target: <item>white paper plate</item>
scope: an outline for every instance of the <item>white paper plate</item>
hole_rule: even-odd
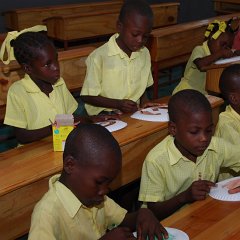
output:
[[[233,62],[238,61],[240,61],[240,56],[236,56],[234,57],[223,59],[221,59],[215,62],[215,64],[224,64]]]
[[[164,108],[158,107],[150,107],[148,108],[147,108],[140,110],[136,112],[132,115],[130,116],[133,118],[146,121],[159,122],[165,122],[169,121],[168,111],[169,110]]]
[[[240,201],[240,193],[230,194],[229,195],[227,187],[223,187],[223,185],[224,185],[230,181],[240,178],[240,177],[236,177],[234,178],[228,179],[217,183],[217,187],[215,187],[211,188],[209,195],[213,198],[218,200],[227,201]]]
[[[167,231],[169,235],[169,238],[166,240],[189,240],[189,239],[188,235],[184,232],[178,229],[167,227],[164,228],[167,230]],[[135,232],[133,233],[134,237],[137,237],[137,233]],[[156,240],[158,239],[156,238],[155,238]]]
[[[107,129],[109,130],[107,131],[113,132],[121,129],[126,127],[127,125],[127,123],[119,120],[109,120],[105,121],[96,123],[98,124],[105,127]]]

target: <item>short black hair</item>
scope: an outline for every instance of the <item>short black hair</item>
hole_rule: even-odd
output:
[[[40,31],[42,32],[27,32],[23,33],[16,38],[16,39],[11,41],[10,43],[14,50],[14,55],[16,59],[20,65],[25,64],[30,64],[32,60],[36,58],[38,55],[38,49],[42,49],[44,47],[49,44],[53,44],[44,31]]]
[[[225,68],[222,73],[220,77],[219,84],[219,88],[224,98],[228,100],[229,93],[234,91],[236,88],[240,89],[240,64],[234,64]]]
[[[71,156],[77,161],[82,164],[98,163],[98,155],[100,151],[108,151],[113,152],[120,159],[122,158],[120,147],[117,141],[107,129],[97,124],[87,124],[80,123],[67,137],[64,151],[63,156],[63,161],[66,157]]]
[[[126,19],[128,15],[133,14],[131,13],[135,12],[143,16],[145,16],[150,19],[149,20],[153,21],[153,12],[150,6],[147,1],[141,0],[126,0],[122,6],[120,12],[119,17],[119,21],[123,23]]]
[[[211,106],[207,98],[200,92],[196,90],[190,89],[186,89],[181,91],[180,91],[173,95],[170,99],[168,105],[169,120],[173,122],[177,122],[178,119],[182,117],[180,116],[185,113],[187,114],[191,113],[200,112],[212,112]]]

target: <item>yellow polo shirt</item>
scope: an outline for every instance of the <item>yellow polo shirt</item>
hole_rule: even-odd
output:
[[[145,160],[143,165],[140,189],[139,200],[145,202],[156,202],[168,200],[186,190],[192,183],[194,181],[198,180],[199,174],[200,172],[203,180],[216,181],[221,167],[230,167],[234,170],[240,170],[240,148],[227,142],[220,138],[213,137],[209,146],[204,152],[202,156],[198,157],[196,163],[192,162],[181,154],[179,150],[175,146],[173,136],[167,136],[164,140],[157,145],[150,151]]]
[[[194,62],[197,58],[202,58],[211,55],[210,51],[207,44],[207,40],[200,46],[198,46],[194,48],[186,66],[184,73],[184,75],[179,83],[174,90],[173,93],[174,94],[182,90],[187,89],[194,89],[199,91],[203,93],[203,94],[207,94],[206,89],[205,91],[206,79],[206,72],[201,72],[197,67]]]
[[[218,123],[215,132],[215,136],[221,137],[227,141],[231,142],[233,144],[240,144],[240,116],[229,104],[226,108],[226,109],[224,112],[220,113]]]
[[[30,130],[39,129],[50,125],[50,120],[54,122],[56,114],[72,114],[77,108],[78,104],[67,88],[65,82],[61,77],[53,87],[53,91],[49,94],[49,98],[45,93],[43,93],[40,89],[31,79],[27,73],[23,79],[12,84],[8,91],[6,111],[4,122],[4,124],[16,127]]]
[[[225,111],[221,113],[220,112],[218,123],[216,127],[215,134],[215,136],[220,137],[229,142],[233,144],[239,145],[240,143],[240,115],[229,105],[228,104]],[[223,180],[236,176],[236,173],[227,168],[221,169],[219,179],[219,180]]]
[[[116,99],[129,99],[137,103],[147,88],[153,84],[153,80],[151,70],[151,58],[148,49],[145,47],[136,52],[132,52],[130,59],[127,54],[120,49],[116,42],[118,34],[114,34],[107,43],[97,49],[89,55],[86,61],[87,67],[87,71],[83,86],[81,91],[81,95],[100,96]],[[98,107],[87,104],[84,104],[89,115],[95,115],[104,110],[110,111],[113,109],[107,109],[102,107]]]
[[[61,175],[54,175],[49,181],[49,190],[37,204],[34,209],[31,221],[31,226],[28,240],[49,240],[53,239],[64,240],[96,240],[103,236],[106,232],[106,230],[114,225],[119,225],[123,220],[127,212],[127,211],[118,205],[112,200],[106,196],[104,203],[96,207],[89,208],[85,207],[67,187],[58,181],[60,176]]]

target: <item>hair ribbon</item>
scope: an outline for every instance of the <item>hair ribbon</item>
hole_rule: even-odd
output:
[[[209,24],[205,33],[205,37],[209,37],[214,28],[214,27],[217,23],[218,27],[218,29],[212,36],[212,38],[216,40],[221,34],[221,33],[225,32],[225,31],[227,27],[227,26],[226,22],[222,21],[214,20],[214,22]]]
[[[2,44],[0,51],[0,59],[6,65],[10,63],[10,61],[15,60],[14,52],[13,48],[10,43],[11,41],[16,39],[17,37],[23,33],[28,32],[32,32],[47,31],[47,27],[44,25],[35,25],[37,26],[32,26],[34,27],[24,29],[18,32],[19,31],[14,31],[8,32],[8,33],[3,43]],[[6,52],[6,59],[4,59],[4,58]]]

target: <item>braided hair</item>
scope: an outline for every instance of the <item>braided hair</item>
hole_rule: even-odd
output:
[[[16,59],[20,65],[25,64],[30,64],[32,60],[38,56],[38,50],[42,49],[44,47],[49,44],[52,44],[51,40],[48,38],[44,31],[40,32],[27,32],[23,33],[16,38],[16,39],[11,41],[10,43],[14,50],[14,55]]]

